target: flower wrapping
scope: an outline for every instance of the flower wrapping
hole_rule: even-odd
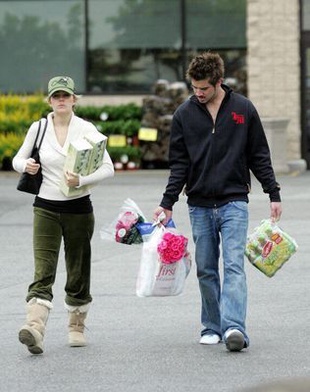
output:
[[[262,220],[260,225],[254,229],[253,233],[248,236],[245,252],[245,254],[251,263],[268,277],[272,277],[290,258],[297,250],[298,246],[295,240],[280,228],[277,224],[273,223],[270,219]]]
[[[144,218],[135,212],[129,211],[124,211],[119,217],[115,226],[115,238],[116,242],[127,244],[129,245],[134,244],[138,244],[143,242],[142,237],[139,232],[137,228],[137,224],[144,222]]]
[[[160,225],[153,228],[153,232],[143,244],[139,270],[136,286],[136,293],[138,297],[159,296],[174,296],[182,293],[185,285],[185,281],[191,269],[191,259],[187,247],[188,242],[187,238],[180,234],[173,228]]]
[[[119,243],[130,245],[135,244],[139,244],[143,242],[143,238],[138,229],[138,226],[142,223],[146,221],[146,219],[141,210],[133,200],[128,198],[123,203],[117,218],[107,225],[103,226],[100,231],[100,235],[102,239],[105,239],[115,241]]]

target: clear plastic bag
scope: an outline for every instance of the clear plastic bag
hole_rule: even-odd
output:
[[[148,240],[143,243],[142,252],[136,286],[136,293],[138,297],[159,296],[175,296],[182,293],[185,285],[185,281],[191,269],[191,260],[190,255],[187,249],[187,238],[178,233],[176,229],[172,227],[165,227],[161,225],[154,226],[151,236],[149,235]]]
[[[139,244],[143,242],[142,237],[138,229],[138,225],[146,221],[145,216],[135,202],[132,199],[128,198],[123,202],[120,211],[118,215],[112,222],[107,225],[102,227],[100,231],[100,235],[102,239],[115,241],[119,243],[130,245],[135,244]]]
[[[267,276],[272,277],[290,258],[297,250],[298,246],[295,240],[280,228],[277,224],[272,222],[270,219],[261,220],[261,224],[255,228],[252,234],[248,236],[245,252],[245,254],[250,262]]]

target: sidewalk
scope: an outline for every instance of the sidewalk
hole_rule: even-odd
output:
[[[168,171],[135,171],[130,172],[117,172],[115,176],[93,190],[92,198],[96,217],[96,228],[93,240],[93,263],[92,286],[93,304],[87,320],[87,347],[74,349],[67,346],[67,316],[63,306],[65,278],[63,253],[60,258],[57,279],[54,289],[54,308],[50,315],[45,340],[45,353],[41,356],[33,356],[18,342],[17,333],[25,318],[25,297],[28,285],[32,279],[32,196],[16,191],[18,174],[0,172],[0,189],[1,195],[0,212],[1,276],[0,291],[2,299],[0,318],[1,333],[0,380],[0,392],[29,391],[50,392],[54,391],[155,392],[241,392],[260,384],[272,381],[310,376],[310,346],[308,340],[310,321],[310,262],[310,171],[298,176],[277,176],[282,187],[283,215],[280,226],[296,239],[300,249],[273,278],[267,278],[246,261],[249,295],[247,328],[250,339],[250,348],[239,353],[228,353],[224,344],[208,347],[199,345],[200,323],[200,299],[194,266],[189,276],[182,296],[162,298],[138,298],[135,294],[135,283],[142,247],[123,245],[101,240],[99,233],[101,227],[115,218],[124,199],[130,196],[150,220],[160,199],[167,180]],[[250,231],[269,215],[269,200],[255,180],[250,198]],[[182,195],[174,210],[174,221],[183,234],[191,238],[186,199]],[[190,238],[189,247],[193,255],[193,244]]]

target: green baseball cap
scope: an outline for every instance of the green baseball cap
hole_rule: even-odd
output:
[[[48,84],[48,97],[50,98],[55,92],[59,91],[63,91],[68,93],[72,95],[75,94],[75,85],[73,79],[67,76],[56,76],[51,79]]]

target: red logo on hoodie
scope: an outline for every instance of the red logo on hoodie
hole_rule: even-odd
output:
[[[244,124],[245,120],[244,119],[244,115],[242,114],[238,114],[235,112],[231,112],[233,121],[237,124]]]

